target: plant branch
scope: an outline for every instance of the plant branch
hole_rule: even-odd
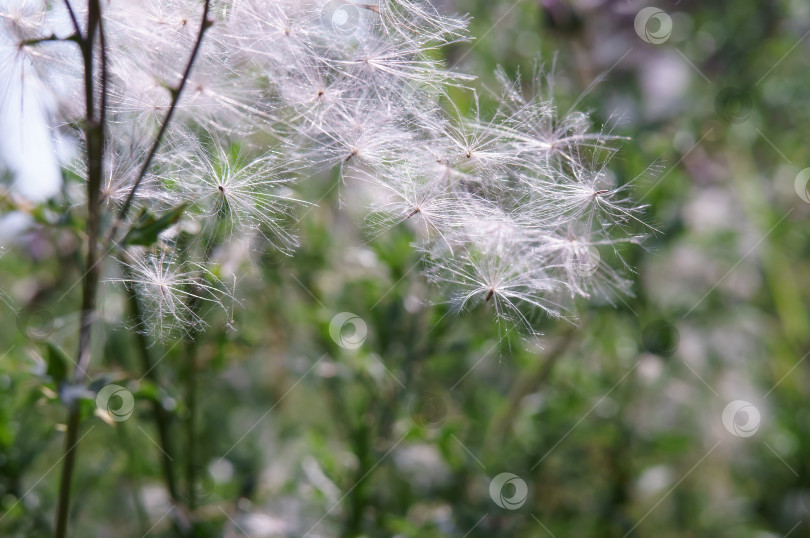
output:
[[[186,483],[189,509],[193,512],[197,506],[196,490],[197,470],[196,432],[197,398],[197,377],[198,364],[196,355],[197,349],[193,335],[185,347],[187,373],[186,384],[186,403],[189,415],[186,424]]]
[[[54,34],[47,36],[36,38],[26,39],[19,42],[18,46],[21,47],[32,46],[48,42],[75,42],[81,47],[83,47],[83,41],[81,37],[78,33],[75,33],[65,37],[60,37]]]
[[[176,507],[182,507],[183,503],[180,497],[174,462],[174,447],[172,441],[171,430],[172,416],[170,412],[166,410],[158,399],[151,400],[152,411],[158,434],[159,447],[161,454],[161,460],[162,472],[172,505]],[[141,366],[145,377],[159,389],[161,385],[159,373],[150,356],[148,339],[142,331],[136,330],[135,334]],[[143,325],[145,317],[134,288],[127,286],[127,293],[131,312],[139,326]],[[191,527],[183,510],[172,511],[172,523],[178,535],[187,536]],[[128,278],[132,279],[131,271],[127,269]]]
[[[196,483],[198,476],[197,430],[198,378],[198,372],[199,364],[197,356],[198,348],[196,343],[200,330],[196,327],[192,327],[186,337],[186,344],[184,348],[186,371],[186,391],[185,395],[188,412],[188,417],[186,423],[186,466],[185,471],[186,487],[189,509],[193,518],[197,505]],[[201,305],[202,290],[199,285],[194,283],[186,305],[187,311],[196,315]],[[208,244],[203,254],[203,259],[209,262],[217,243],[212,239]],[[203,278],[199,274],[198,279]],[[185,245],[181,248],[185,249]]]
[[[71,20],[77,36],[78,36],[79,42],[83,42],[85,38],[82,36],[80,27],[78,23],[78,20],[72,7],[69,0],[65,0],[65,5]]]
[[[210,0],[205,0],[200,28],[188,62],[177,87],[170,89],[172,98],[169,108],[152,145],[134,183],[111,228],[108,238],[109,243],[114,241],[118,228],[125,218],[133,202],[136,192],[149,169],[176,109],[181,95],[190,75],[191,70],[198,54],[205,31],[214,23],[208,17],[210,5]]]
[[[76,367],[73,376],[73,383],[80,383],[86,376],[90,358],[91,327],[96,305],[96,299],[100,270],[100,261],[98,241],[101,221],[100,190],[103,174],[103,156],[105,133],[107,90],[107,69],[106,44],[99,0],[90,0],[88,4],[87,33],[80,41],[84,70],[86,113],[85,126],[87,165],[87,198],[88,212],[86,229],[88,240],[86,263],[87,269],[82,281],[82,302]],[[63,461],[54,537],[64,538],[67,532],[72,476],[75,463],[75,450],[80,422],[80,412],[78,402],[71,402],[67,424],[65,456]],[[189,60],[178,87],[172,90],[172,102],[170,108],[136,181],[116,221],[111,228],[109,239],[113,241],[118,222],[122,221],[131,206],[136,190],[146,173],[161,142],[200,48],[204,32],[212,23],[208,18],[210,0],[205,1],[200,29]],[[101,86],[100,107],[96,115],[94,88],[94,44],[97,31],[99,36],[101,67]],[[66,5],[77,34],[81,36],[79,25],[70,3],[66,0]]]
[[[86,376],[91,354],[91,332],[95,309],[100,269],[98,261],[98,241],[101,221],[100,190],[103,174],[103,153],[105,130],[107,78],[106,54],[99,0],[89,0],[88,5],[87,35],[80,44],[83,59],[86,115],[84,127],[87,145],[86,152],[88,166],[87,177],[87,221],[86,228],[87,240],[86,271],[82,284],[82,299],[76,366],[71,380],[78,385]],[[76,456],[80,423],[80,402],[74,399],[69,406],[65,444],[54,534],[56,538],[66,537],[69,517],[71,485]],[[94,43],[97,30],[99,34],[101,66],[101,105],[96,115],[94,79]]]
[[[68,419],[64,450],[65,456],[63,460],[62,471],[60,482],[57,510],[56,524],[54,534],[54,538],[65,538],[67,531],[67,526],[69,511],[69,501],[73,467],[75,462],[74,454],[78,440],[78,433],[80,416],[78,412],[74,413],[71,409]]]
[[[550,376],[555,365],[573,342],[576,334],[576,328],[572,326],[566,326],[561,332],[553,348],[549,350],[544,361],[539,361],[534,369],[523,376],[514,384],[507,397],[505,404],[489,423],[485,437],[484,452],[488,453],[495,448],[495,443],[504,438],[512,428],[514,419],[518,414],[519,409],[524,397],[540,389]]]

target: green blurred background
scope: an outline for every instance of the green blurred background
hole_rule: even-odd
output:
[[[306,214],[300,224],[302,246],[293,258],[262,252],[262,245],[234,245],[228,263],[253,267],[239,284],[243,307],[235,311],[236,333],[219,320],[192,346],[171,342],[151,348],[155,379],[144,374],[120,289],[107,288],[94,358],[94,377],[127,387],[135,397],[135,412],[128,420],[111,424],[93,416],[85,421],[74,488],[73,536],[174,536],[151,402],[167,411],[179,489],[190,472],[198,479],[194,491],[184,493],[195,510],[198,536],[556,536],[757,537],[810,536],[810,375],[808,317],[810,274],[807,203],[796,189],[796,176],[810,164],[810,5],[805,1],[662,2],[656,5],[672,22],[671,33],[655,19],[639,34],[633,24],[644,4],[622,1],[534,1],[444,0],[440,9],[471,13],[473,42],[446,49],[449,65],[480,76],[479,88],[495,87],[494,67],[529,74],[537,57],[549,65],[556,53],[556,89],[562,110],[581,100],[598,126],[619,114],[615,134],[630,137],[610,166],[622,183],[642,175],[634,191],[658,232],[627,256],[636,274],[633,296],[613,305],[581,303],[577,324],[544,321],[540,341],[504,340],[486,308],[455,318],[425,281],[406,228],[369,241],[360,215],[340,206],[335,191]],[[49,377],[46,339],[70,351],[76,336],[79,289],[68,289],[81,274],[76,225],[68,220],[30,231],[0,258],[2,312],[0,362],[0,536],[47,536],[55,504],[65,413]],[[330,335],[330,321],[340,312],[352,312],[366,324],[367,338],[357,350],[340,347]],[[330,178],[314,178],[303,187],[311,200],[324,196]],[[737,399],[750,404],[724,424],[723,410]],[[513,481],[491,494],[492,479],[504,471],[517,476]],[[503,508],[501,498],[521,500],[520,480],[528,487],[524,504]],[[198,430],[198,441],[186,441],[189,422]],[[55,207],[29,208],[47,215]]]

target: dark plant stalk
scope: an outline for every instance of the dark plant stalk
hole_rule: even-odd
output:
[[[181,507],[183,503],[179,491],[174,461],[174,445],[172,441],[171,430],[172,416],[157,399],[151,402],[152,408],[152,414],[157,428],[162,472],[168,494],[174,507]],[[149,342],[146,335],[142,331],[138,330],[135,335],[141,366],[145,377],[151,381],[156,387],[160,387],[160,376],[156,364],[152,361],[149,349]],[[145,317],[134,288],[128,287],[127,292],[131,312],[139,327],[143,325]],[[183,515],[183,511],[172,511],[172,525],[179,536],[186,536],[190,528],[190,524]]]
[[[89,0],[86,35],[82,37],[78,22],[69,0],[64,1],[76,32],[83,59],[85,90],[86,116],[85,120],[86,152],[88,165],[87,180],[87,197],[88,211],[86,228],[88,247],[86,259],[86,271],[82,280],[82,302],[76,367],[72,377],[73,383],[79,384],[86,377],[90,359],[91,328],[94,317],[101,262],[104,256],[99,254],[98,241],[100,237],[101,213],[100,205],[105,131],[107,91],[107,51],[99,0]],[[67,535],[72,479],[76,456],[80,423],[80,409],[78,400],[70,403],[54,533],[55,538],[63,538]],[[131,205],[138,186],[147,172],[169,124],[200,48],[205,30],[213,24],[208,17],[210,0],[205,0],[200,29],[190,57],[178,87],[172,89],[172,103],[130,193],[116,220],[111,227],[109,239],[113,240],[119,224],[125,217]],[[94,89],[94,46],[97,32],[99,40],[101,72],[100,105],[96,112]]]
[[[197,373],[198,367],[197,356],[197,348],[194,340],[190,338],[185,348],[187,373],[186,382],[186,402],[189,413],[186,424],[186,465],[185,474],[189,509],[193,513],[197,506],[196,490],[197,472],[197,452],[196,448],[197,442],[196,436],[197,428],[196,422],[197,410],[197,384],[198,378]]]
[[[107,75],[106,46],[101,18],[100,0],[89,0],[88,5],[87,35],[79,43],[83,59],[84,71],[86,115],[84,128],[87,146],[86,152],[88,164],[87,179],[87,196],[88,212],[86,228],[87,240],[86,270],[82,284],[82,301],[76,365],[71,382],[78,384],[85,379],[90,357],[91,330],[94,316],[99,275],[98,240],[101,222],[100,189],[103,173],[103,151],[105,130]],[[80,402],[76,400],[70,403],[65,441],[54,534],[55,538],[63,538],[67,535],[72,477],[75,463],[80,423]],[[101,103],[97,114],[95,103],[94,86],[94,45],[97,31],[99,35],[101,67]],[[68,1],[67,5],[78,34],[78,27]]]
[[[62,465],[62,470],[57,505],[57,513],[54,534],[54,538],[64,538],[67,533],[68,514],[69,508],[72,473],[75,461],[74,453],[78,443],[77,435],[79,426],[79,414],[71,408],[67,425],[67,431],[64,450],[65,454]]]
[[[171,418],[169,414],[159,401],[152,401],[152,412],[157,428],[160,447],[162,454],[162,467],[168,493],[173,502],[178,501],[178,492],[173,465],[173,449],[169,433]],[[160,386],[159,375],[155,366],[152,362],[149,352],[149,343],[145,335],[139,329],[135,334],[141,368],[145,372],[144,376],[152,382],[156,387]],[[134,289],[128,287],[127,292],[131,313],[139,325],[143,323],[144,316]]]
[[[149,169],[176,109],[179,99],[186,84],[202,43],[204,33],[214,22],[208,18],[210,4],[210,0],[205,0],[200,28],[188,62],[177,88],[170,88],[172,98],[168,110],[152,145],[134,183],[111,228],[107,238],[110,242],[114,241],[118,229],[125,218],[133,202],[136,192]]]
[[[187,501],[192,518],[197,507],[197,501],[196,486],[198,475],[197,433],[198,377],[199,362],[197,356],[198,349],[197,342],[200,331],[196,326],[191,328],[186,336],[186,344],[184,348],[186,370],[186,391],[185,395],[188,414],[186,425],[186,465],[185,472]],[[186,305],[187,310],[195,315],[199,313],[202,292],[199,285],[193,284],[194,289]],[[216,247],[217,241],[212,238],[204,249],[203,258],[206,262],[210,260]],[[197,279],[203,279],[202,275],[198,275]]]

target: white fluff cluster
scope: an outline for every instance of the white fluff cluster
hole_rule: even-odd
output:
[[[640,217],[624,186],[617,187],[607,167],[616,138],[593,128],[586,113],[560,112],[553,102],[548,78],[537,72],[529,89],[500,71],[496,109],[487,115],[474,97],[473,113],[463,114],[448,96],[450,86],[474,95],[472,77],[449,71],[439,59],[441,46],[468,39],[466,19],[442,15],[426,0],[234,0],[211,3],[211,23],[156,160],[135,192],[130,224],[145,207],[156,215],[186,203],[182,222],[198,221],[198,245],[196,258],[131,250],[138,291],[158,301],[157,310],[171,316],[182,310],[191,268],[207,263],[211,247],[239,235],[260,233],[281,251],[292,253],[297,243],[288,223],[291,210],[301,202],[293,194],[294,184],[316,170],[339,169],[342,200],[354,199],[353,192],[372,193],[367,223],[379,233],[398,225],[412,226],[417,234],[431,280],[447,286],[455,308],[466,309],[481,303],[491,305],[499,321],[515,323],[531,334],[538,312],[558,317],[567,311],[572,297],[627,293],[627,281],[601,259],[620,243],[639,239],[631,231]],[[105,210],[112,216],[125,201],[167,109],[197,36],[202,2],[198,0],[112,0],[102,3],[109,72],[107,151],[102,192]],[[66,128],[79,126],[83,113],[83,68],[74,43],[37,39],[68,36],[73,29],[62,2],[32,2],[0,15],[18,37],[17,61],[32,61],[58,104],[60,124]],[[171,250],[183,241],[166,232],[158,249]],[[173,259],[186,259],[187,267],[167,267]],[[205,293],[210,300],[221,300],[223,291]],[[87,7],[74,2],[80,22]],[[86,164],[79,162],[72,168],[81,176]],[[200,322],[195,314],[174,317]]]

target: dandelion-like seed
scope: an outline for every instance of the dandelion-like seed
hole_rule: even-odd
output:
[[[177,326],[187,333],[204,328],[207,324],[201,313],[203,307],[219,309],[231,318],[227,305],[235,301],[233,290],[229,290],[211,271],[198,263],[188,262],[178,262],[173,255],[163,251],[158,252],[136,253],[128,255],[126,261],[121,262],[125,276],[109,281],[124,283],[135,291],[139,300],[143,303],[142,310],[147,316],[139,330],[153,332],[164,338],[169,336]]]
[[[532,265],[532,253],[523,252],[521,245],[507,241],[496,241],[485,250],[475,250],[455,256],[448,256],[431,263],[428,274],[434,282],[449,286],[451,290],[450,303],[455,311],[460,312],[482,304],[490,304],[499,322],[508,322],[518,326],[529,334],[536,334],[533,323],[536,312],[542,312],[553,317],[559,317],[564,309],[553,296],[560,284],[549,273],[545,264]]]
[[[563,114],[553,96],[553,68],[546,77],[538,69],[530,89],[500,68],[497,74],[503,88],[491,113],[480,108],[472,76],[445,68],[439,48],[468,39],[467,18],[444,15],[428,0],[242,0],[230,2],[167,0],[61,2],[0,0],[0,71],[15,77],[31,76],[54,107],[52,131],[73,134],[83,155],[72,166],[85,184],[69,179],[69,223],[85,219],[84,250],[86,257],[77,364],[73,377],[59,386],[77,388],[89,371],[94,315],[98,283],[109,253],[117,251],[122,275],[110,281],[123,284],[132,295],[140,331],[162,338],[194,337],[220,314],[231,325],[235,291],[218,277],[221,272],[238,270],[239,262],[217,265],[232,245],[257,234],[288,255],[298,246],[289,218],[300,201],[293,191],[297,181],[326,169],[340,175],[341,203],[373,200],[368,223],[381,235],[400,223],[416,229],[417,250],[424,255],[429,279],[445,289],[455,313],[477,308],[490,311],[503,337],[514,327],[533,337],[540,316],[563,317],[577,297],[615,299],[629,292],[619,245],[639,241],[633,229],[643,225],[642,211],[629,194],[635,181],[614,181],[608,166],[618,140],[606,127],[596,129],[577,101]],[[67,536],[74,450],[65,453],[54,535]],[[70,405],[66,439],[80,441],[81,406]],[[452,101],[458,91],[471,91],[474,114],[464,115]],[[12,84],[0,78],[0,106],[9,106]],[[611,251],[619,261],[617,269],[608,264]]]
[[[293,196],[288,188],[293,178],[281,176],[281,168],[287,165],[275,154],[269,153],[251,160],[237,150],[235,157],[227,150],[225,145],[215,141],[211,150],[199,148],[187,159],[179,172],[181,176],[180,183],[192,202],[200,209],[203,222],[207,226],[224,224],[229,235],[244,232],[260,232],[269,243],[282,252],[289,253],[297,246],[297,239],[288,229],[286,222],[295,204],[304,203]]]
[[[411,224],[421,235],[424,240],[441,239],[447,246],[451,246],[447,234],[460,222],[456,214],[459,209],[459,195],[454,191],[452,183],[439,181],[434,178],[418,177],[409,172],[400,171],[383,184],[372,206],[367,222],[374,229],[382,233],[402,223]]]
[[[566,315],[574,297],[615,299],[630,290],[621,272],[629,269],[618,254],[620,245],[641,240],[633,229],[645,226],[642,206],[635,204],[630,193],[638,178],[621,183],[608,168],[621,137],[612,134],[610,126],[595,127],[576,101],[565,113],[554,97],[554,66],[545,73],[538,64],[528,84],[498,68],[500,87],[492,112],[481,107],[470,75],[447,70],[436,51],[442,46],[469,39],[467,18],[444,15],[427,0],[386,0],[342,3],[335,0],[248,0],[213,4],[202,26],[195,19],[200,6],[191,0],[104,3],[102,15],[106,30],[106,137],[98,200],[117,226],[138,226],[127,211],[136,204],[148,222],[165,224],[154,251],[128,258],[124,268],[131,278],[124,278],[152,307],[156,326],[198,327],[203,319],[187,306],[190,302],[213,302],[229,297],[211,273],[212,261],[228,243],[259,233],[279,251],[290,255],[298,244],[290,223],[295,206],[303,203],[294,192],[297,181],[322,170],[336,170],[340,177],[340,203],[369,203],[367,223],[375,237],[403,225],[414,230],[418,250],[424,254],[431,280],[447,289],[457,312],[477,307],[491,309],[500,327],[510,323],[533,335],[537,317]],[[83,65],[73,43],[61,41],[73,27],[65,13],[52,19],[50,2],[36,8],[0,9],[0,20],[21,47],[10,58],[25,57],[50,84],[65,129],[83,125]],[[472,113],[465,115],[450,97],[449,89],[471,92]],[[184,63],[201,30],[207,30],[191,67]],[[80,177],[88,174],[82,160],[72,167]],[[49,37],[40,26],[59,30]],[[87,202],[79,195],[73,207]]]

